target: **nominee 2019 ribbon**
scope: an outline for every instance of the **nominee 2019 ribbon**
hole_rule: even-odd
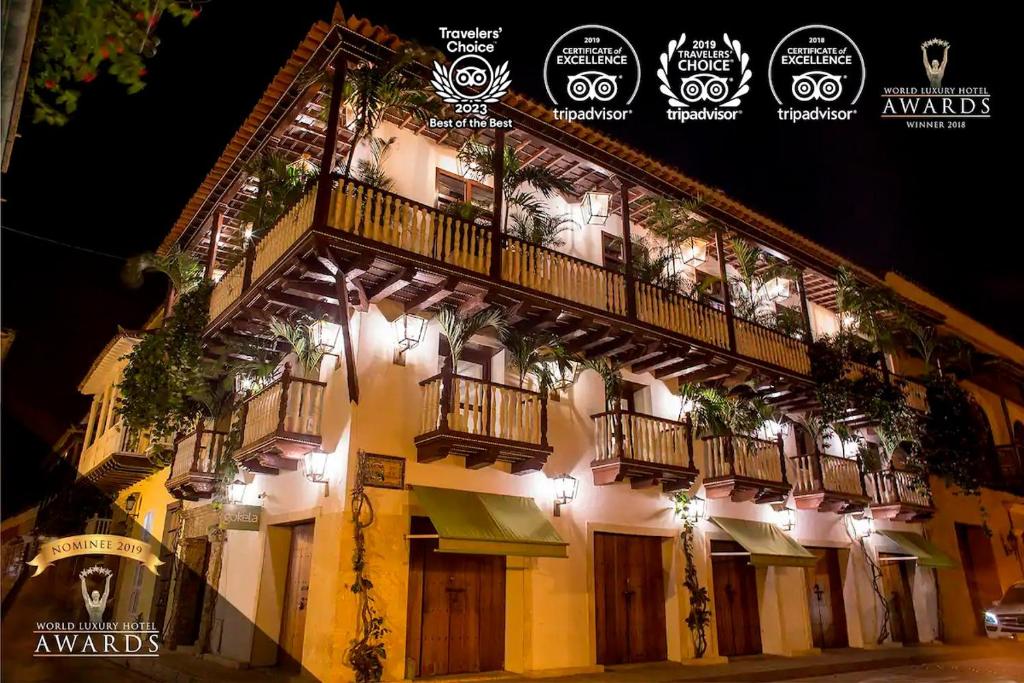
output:
[[[121,536],[102,534],[85,534],[67,537],[43,543],[35,557],[26,563],[36,569],[33,577],[39,575],[54,562],[67,558],[84,555],[115,555],[138,561],[154,574],[158,574],[158,566],[164,564],[152,550],[149,544],[135,539]]]

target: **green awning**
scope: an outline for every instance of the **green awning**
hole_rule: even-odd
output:
[[[750,563],[755,566],[814,566],[818,560],[815,556],[773,524],[768,523],[721,517],[711,517],[710,519],[750,553]]]
[[[912,532],[891,530],[878,530],[878,533],[888,538],[909,556],[916,558],[918,566],[926,568],[947,569],[958,567],[956,562],[947,554],[920,534]],[[880,549],[885,552],[884,548]]]
[[[567,558],[567,544],[558,534],[532,498],[502,495],[420,486],[412,486],[413,490],[419,502],[425,509],[439,536],[438,552]]]

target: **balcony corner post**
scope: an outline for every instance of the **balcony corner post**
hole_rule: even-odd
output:
[[[503,225],[502,227],[504,192],[505,129],[496,128],[494,132],[493,167],[493,200],[491,234],[491,250],[490,277],[496,280],[501,279]]]
[[[735,326],[726,263],[723,237],[721,228],[715,230],[716,249],[722,286],[723,305],[724,305],[727,327],[728,339],[730,351],[735,353],[737,349]]]
[[[733,440],[733,436],[730,432],[729,434],[722,436],[722,442],[724,454],[729,467],[729,472],[730,476],[735,476],[736,472],[735,463],[735,454]]]
[[[439,428],[448,429],[449,417],[453,403],[453,367],[450,355],[445,358],[441,373],[441,393],[439,401]]]
[[[218,210],[211,225],[209,236],[209,243],[207,253],[206,268],[204,276],[207,282],[213,282],[213,275],[217,259],[220,236],[222,232],[224,223],[224,214],[223,210]]]
[[[629,201],[629,193],[630,185],[624,180],[620,179],[621,216],[623,240],[623,253],[626,296],[626,307],[627,317],[632,320],[637,319],[636,292],[635,280],[633,270],[631,224],[631,219]]]
[[[866,472],[862,458],[858,455],[857,460],[858,473],[863,497],[869,498],[866,483]]]
[[[547,434],[548,426],[548,395],[547,390],[542,388],[540,395],[540,445],[545,447],[548,446],[548,438]]]
[[[797,280],[800,298],[801,309],[804,325],[804,340],[806,344],[810,345],[813,341],[809,308],[804,281],[804,268],[797,268]]]
[[[204,420],[200,419],[198,422],[195,433],[195,442],[193,446],[193,455],[190,470],[195,471],[197,470],[199,461],[199,456],[201,449],[202,441],[204,430]]]
[[[254,242],[251,238],[245,249],[244,256],[244,264],[242,290],[244,292],[250,289],[252,282],[252,273],[255,254]]]
[[[685,435],[688,458],[688,466],[691,470],[695,469],[693,433],[693,425],[691,415],[687,412],[685,423]]]
[[[288,408],[288,398],[290,386],[292,380],[291,375],[291,367],[290,363],[286,363],[281,376],[281,394],[279,403],[278,424],[278,430],[283,430],[285,425]]]
[[[777,446],[780,464],[781,480],[783,485],[789,485],[787,470],[784,443],[783,435],[780,432],[776,437]]]
[[[333,61],[334,69],[326,132],[317,185],[312,224],[313,229],[323,228],[327,224],[333,181],[332,175],[338,140],[338,131],[347,66],[347,59],[342,48]]]

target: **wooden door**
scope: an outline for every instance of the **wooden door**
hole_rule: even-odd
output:
[[[739,544],[729,541],[712,541],[712,575],[714,587],[714,602],[712,609],[717,626],[718,646],[720,656],[736,656],[758,654],[762,651],[756,581],[756,569],[749,564],[749,554],[734,555],[730,553],[743,553],[744,549]]]
[[[167,506],[159,555],[163,563],[158,569],[158,577],[155,585],[152,603],[150,609],[151,620],[163,637],[165,620],[170,592],[172,571],[174,564],[174,553],[181,522],[181,506],[180,501]]]
[[[595,533],[595,592],[597,635],[597,660],[599,664],[614,664],[632,662],[660,661],[667,659],[664,582],[661,556],[663,539],[659,537]]]
[[[912,597],[911,578],[914,562],[907,560],[887,560],[886,554],[880,554],[880,565],[883,590],[888,607],[893,641],[907,644],[918,643],[918,636],[916,618]]]
[[[301,667],[304,634],[307,610],[310,571],[313,545],[314,523],[298,524],[292,528],[285,594],[282,616],[281,634],[279,639],[280,655],[279,664],[294,667]]]
[[[817,558],[817,565],[805,569],[806,576],[813,645],[819,648],[831,648],[846,647],[848,642],[838,549],[831,548],[808,548]]]
[[[409,622],[407,645],[408,658],[412,661],[410,676],[429,676],[502,670],[504,663],[505,617],[505,580],[506,558],[502,556],[436,553],[436,542],[414,541],[411,548],[410,567]]]
[[[1002,592],[990,539],[981,526],[955,523],[959,551],[966,579],[967,586],[979,635],[985,635],[983,613],[994,601],[1000,599]]]
[[[207,575],[210,545],[207,539],[203,538],[190,538],[183,541],[182,556],[176,572],[175,605],[173,611],[173,622],[170,626],[171,642],[176,645],[193,645],[198,637],[202,608],[207,587]]]

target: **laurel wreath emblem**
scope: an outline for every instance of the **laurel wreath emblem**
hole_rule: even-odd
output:
[[[431,85],[444,102],[451,104],[471,102],[488,103],[497,103],[508,91],[511,84],[509,70],[507,61],[489,73],[488,83],[476,94],[464,94],[457,89],[453,81],[452,65],[446,66],[435,61],[431,79]]]
[[[716,106],[727,108],[739,107],[742,96],[749,92],[749,84],[752,74],[749,65],[749,55],[743,51],[740,41],[730,39],[727,33],[723,35],[724,42],[733,50],[736,58],[739,62],[741,74],[738,84],[727,100]],[[667,51],[660,55],[660,67],[657,71],[657,76],[661,84],[659,90],[669,98],[669,104],[674,107],[690,108],[690,104],[679,99],[671,84],[668,74],[669,64],[677,51],[685,45],[687,37],[683,32],[678,40],[670,40]]]

